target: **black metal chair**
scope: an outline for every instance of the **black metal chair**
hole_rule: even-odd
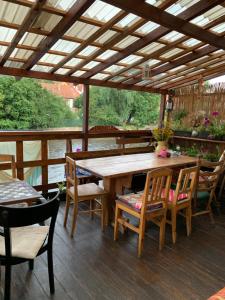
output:
[[[5,266],[5,279],[4,300],[10,300],[11,273],[11,266],[28,261],[30,270],[33,269],[34,258],[40,255],[47,250],[50,293],[53,294],[55,290],[54,283],[52,248],[55,224],[59,206],[59,203],[57,195],[53,199],[40,204],[23,208],[19,208],[3,206],[0,206],[0,225],[4,229],[0,236],[0,263]],[[49,226],[41,226],[38,224],[43,224],[47,219],[51,220]]]

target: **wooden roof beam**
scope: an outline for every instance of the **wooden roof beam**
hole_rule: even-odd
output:
[[[54,28],[50,34],[51,35],[47,36],[44,40],[42,40],[38,46],[38,52],[30,56],[27,61],[22,68],[27,69],[31,69],[44,54],[47,53],[50,48],[54,45],[57,40],[61,38],[65,33],[84,12],[92,5],[95,0],[77,0],[67,13],[61,20]]]
[[[105,69],[121,60],[127,56],[143,48],[149,44],[157,40],[171,31],[172,30],[161,26],[148,34],[143,38],[138,40],[131,45],[124,49],[119,53],[116,54],[109,59],[104,63],[97,66],[93,68],[88,72],[81,77],[85,78],[89,78]],[[210,9],[223,1],[219,0],[213,0],[209,1],[201,0],[192,6],[188,9],[178,15],[180,19],[186,20],[188,21]],[[129,2],[131,5],[133,2],[133,9],[134,6],[138,8],[139,3],[132,0],[130,1],[121,1],[121,3]],[[104,0],[105,2],[110,3],[108,1]],[[148,18],[149,20],[149,15]]]
[[[23,22],[19,28],[6,51],[4,55],[1,59],[0,62],[0,66],[3,66],[12,53],[19,42],[23,36],[29,29],[30,28],[41,13],[42,12],[42,8],[46,2],[48,0],[39,0],[32,6],[30,10],[25,17]]]

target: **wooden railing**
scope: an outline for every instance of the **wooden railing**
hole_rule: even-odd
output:
[[[48,158],[48,141],[53,140],[66,140],[66,152],[72,152],[72,140],[77,139],[84,139],[87,135],[88,139],[93,138],[108,138],[112,137],[119,138],[140,138],[144,137],[151,136],[151,131],[147,130],[133,131],[125,131],[120,130],[113,132],[90,132],[86,135],[80,131],[0,131],[0,142],[16,142],[16,159],[17,177],[22,180],[24,179],[24,169],[32,167],[42,167],[41,185],[34,187],[38,190],[45,192],[49,191],[48,190],[56,187],[56,183],[48,183],[48,167],[52,165],[65,164],[65,156],[57,158]],[[39,160],[25,161],[23,153],[24,153],[24,141],[41,141],[41,159]],[[0,170],[5,170],[10,168],[10,164],[0,164]]]

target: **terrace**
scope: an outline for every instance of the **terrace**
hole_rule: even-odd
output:
[[[34,187],[45,195],[51,190],[57,187],[57,179],[53,182],[49,180],[49,169],[53,166],[66,164],[65,153],[73,153],[73,141],[82,141],[82,152],[73,156],[77,159],[87,159],[94,156],[89,151],[90,140],[102,138],[115,138],[119,145],[126,143],[145,142],[153,139],[151,130],[117,130],[111,127],[98,127],[91,130],[89,123],[90,86],[106,87],[151,93],[157,93],[161,95],[159,122],[161,128],[165,123],[168,98],[173,92],[174,111],[172,115],[184,108],[189,112],[196,110],[204,110],[209,114],[216,110],[224,117],[224,86],[203,88],[203,82],[225,74],[225,2],[218,0],[207,1],[203,0],[148,0],[144,1],[120,0],[39,0],[0,0],[0,74],[20,78],[24,77],[84,85],[83,104],[83,125],[81,131],[40,130],[32,131],[0,131],[0,142],[15,143],[15,149],[17,178],[24,181],[26,169],[41,167],[41,183]],[[15,267],[12,284],[12,299],[89,299],[108,298],[134,299],[145,297],[149,299],[205,299],[225,286],[224,275],[224,216],[221,211],[215,218],[215,225],[211,224],[207,217],[194,218],[192,236],[186,237],[183,224],[178,222],[179,241],[172,246],[170,229],[166,230],[165,248],[160,252],[157,247],[158,239],[158,228],[150,226],[147,230],[142,259],[136,258],[136,234],[124,235],[117,244],[113,240],[113,228],[109,225],[103,234],[100,230],[99,218],[92,220],[85,216],[79,216],[75,237],[71,239],[63,225],[64,202],[60,206],[55,234],[54,245],[55,272],[56,290],[54,296],[49,296],[45,259],[39,258],[32,274],[21,264]],[[191,147],[195,144],[206,147],[210,153],[217,151],[221,154],[225,147],[225,141],[221,139],[203,138],[199,135],[186,137],[175,134],[171,140],[172,144]],[[48,142],[61,140],[65,150],[61,157],[49,157]],[[28,160],[25,153],[30,141],[39,141],[41,156],[36,159]],[[122,154],[150,152],[147,146],[129,150],[124,150]],[[8,163],[0,164],[0,170],[5,170],[12,166]],[[113,185],[105,180],[105,188]],[[220,194],[221,208],[223,196],[223,189]]]

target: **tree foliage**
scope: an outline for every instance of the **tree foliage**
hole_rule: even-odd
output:
[[[159,95],[141,92],[122,90],[113,89],[109,88],[97,87],[91,87],[90,92],[90,123],[93,125],[133,125],[138,128],[147,125],[156,123],[159,113],[159,107],[160,99]],[[78,109],[82,107],[82,97],[78,98],[80,99],[75,100],[75,105]]]
[[[38,81],[31,79],[27,79],[17,80],[12,77],[0,77],[0,129],[27,129],[50,128],[63,126],[65,119],[73,119],[73,114],[66,105],[62,98],[56,96],[46,90],[47,89],[42,88]]]

